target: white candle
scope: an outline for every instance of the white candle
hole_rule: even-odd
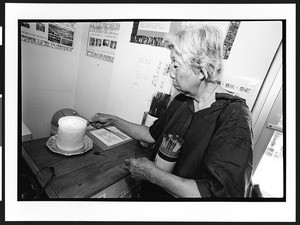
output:
[[[73,151],[81,149],[84,145],[84,137],[86,130],[87,124],[87,120],[77,116],[67,116],[65,117],[61,117],[58,122],[59,127],[58,128],[57,146],[62,150],[67,151]]]

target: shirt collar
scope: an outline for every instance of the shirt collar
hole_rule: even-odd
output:
[[[230,101],[241,101],[245,103],[246,101],[246,100],[236,95],[234,95],[227,93],[215,93],[215,96],[216,102],[213,103],[210,107],[214,106],[217,108],[215,109],[222,108]],[[191,112],[194,112],[194,103],[192,98],[186,96],[187,98],[188,105]]]

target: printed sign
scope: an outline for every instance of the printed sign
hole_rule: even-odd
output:
[[[87,45],[87,55],[107,61],[112,62],[114,61],[115,52],[117,47],[117,41],[120,28],[120,23],[114,22],[101,22],[97,23],[91,23],[89,29]]]
[[[54,23],[32,22],[21,22],[21,40],[30,43],[67,51],[72,51],[74,45],[75,27],[75,23]]]

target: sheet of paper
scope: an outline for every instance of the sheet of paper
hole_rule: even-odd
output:
[[[172,85],[172,79],[170,78],[168,70],[170,62],[170,58],[161,58],[161,59],[156,56],[152,56],[144,54],[145,55],[138,55],[136,59],[135,77],[132,83],[132,88],[148,94],[152,95],[156,92],[160,92],[169,93],[171,89]]]
[[[118,36],[120,28],[120,23],[114,22],[98,22],[96,23],[91,23],[89,29],[88,35],[87,54],[89,56],[95,57],[104,60],[108,61],[113,62],[117,46]]]
[[[144,22],[140,21],[139,24],[139,29],[142,30],[153,31],[157,32],[161,32],[168,33],[170,28],[171,22]]]
[[[259,92],[262,82],[262,80],[258,77],[252,78],[240,76],[230,75],[231,76],[225,75],[221,78],[221,86],[225,89],[242,98],[246,99],[246,102],[251,111]]]
[[[92,134],[108,146],[111,146],[131,139],[130,137],[115,127],[108,127],[106,128],[102,128],[97,130],[91,131],[91,135]]]
[[[57,23],[37,22],[21,22],[21,40],[30,43],[44,46],[67,51],[72,51],[74,46],[74,40],[76,29],[76,23],[70,22]]]

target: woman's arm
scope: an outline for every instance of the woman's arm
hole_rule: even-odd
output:
[[[98,129],[109,125],[113,125],[114,126],[134,139],[145,142],[150,143],[154,143],[155,141],[152,137],[149,132],[149,127],[143,125],[135,124],[120,118],[119,117],[107,114],[98,113],[93,116],[92,116],[90,121],[92,126]]]
[[[140,158],[136,159],[125,159],[125,169],[131,173],[131,176],[137,180],[146,180],[152,183],[161,187],[171,194],[176,197],[201,197],[195,180],[182,178],[180,177],[164,171],[157,166],[151,161],[146,158]]]

